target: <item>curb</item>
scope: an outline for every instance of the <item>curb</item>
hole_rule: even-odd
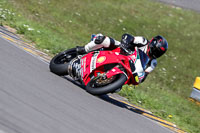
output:
[[[161,125],[177,133],[186,133],[186,131],[182,130],[179,128],[174,124],[165,120],[163,120],[163,119],[152,114],[151,112],[144,109],[133,104],[131,104],[123,100],[117,100],[119,99],[112,97],[114,96],[109,96],[110,98],[117,101],[122,103],[136,111],[133,112],[137,112],[142,115],[148,118],[157,122]]]
[[[190,97],[190,99],[194,99],[192,100],[190,101],[193,101],[198,104],[199,102],[200,104],[200,77],[196,77],[193,87]]]

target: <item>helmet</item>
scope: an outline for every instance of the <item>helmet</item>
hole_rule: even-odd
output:
[[[153,58],[157,58],[161,56],[166,52],[168,48],[168,44],[167,40],[163,37],[159,35],[155,37],[149,42],[148,47],[147,53],[149,57]]]

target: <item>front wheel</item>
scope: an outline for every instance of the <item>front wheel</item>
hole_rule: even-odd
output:
[[[124,75],[126,74],[118,74],[116,75],[115,75],[108,79],[93,78],[86,86],[86,91],[87,91],[92,94],[95,95],[101,95],[114,92],[115,91],[123,86],[127,79],[128,78]]]
[[[72,48],[72,49],[67,50],[58,54],[54,57],[52,59],[50,62],[49,69],[50,67],[50,71],[56,74],[61,76],[63,75],[67,75],[68,73],[68,68],[69,62],[77,56],[76,48]]]

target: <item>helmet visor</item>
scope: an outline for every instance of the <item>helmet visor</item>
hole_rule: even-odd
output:
[[[164,51],[163,51],[160,49],[161,45],[160,43],[157,43],[157,40],[153,40],[149,45],[150,45],[150,56],[153,58],[157,58],[161,56],[166,52]]]

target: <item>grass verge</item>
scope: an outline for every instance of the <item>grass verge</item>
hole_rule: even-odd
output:
[[[169,49],[166,55],[158,59],[158,66],[154,72],[150,75],[144,83],[135,88],[131,86],[125,86],[119,94],[128,98],[133,103],[141,106],[151,111],[155,114],[176,124],[183,129],[187,131],[196,133],[200,131],[200,126],[198,123],[200,120],[200,107],[189,101],[188,98],[192,90],[192,85],[196,77],[199,76],[200,66],[199,38],[200,34],[200,14],[195,12],[146,0],[108,0],[110,1],[102,0],[87,0],[83,1],[79,0],[67,0],[63,1],[59,0],[0,0],[0,25],[8,25],[18,30],[17,33],[22,34],[28,39],[34,42],[39,49],[47,52],[52,55],[69,48],[79,45],[85,45],[90,39],[90,35],[94,33],[102,33],[120,40],[122,33],[130,33],[134,35],[142,35],[149,39],[153,36],[160,34],[166,37],[169,43]]]

